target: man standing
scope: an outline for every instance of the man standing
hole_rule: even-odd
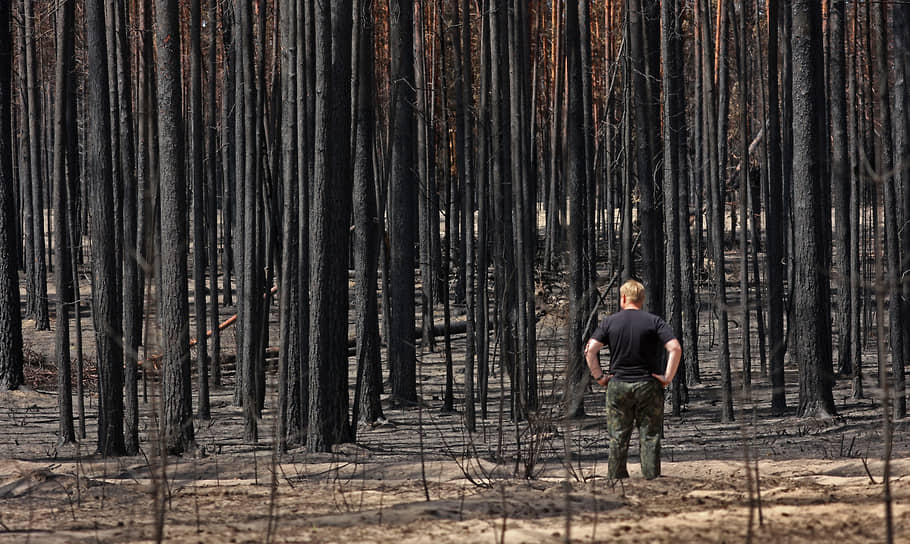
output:
[[[639,425],[642,474],[647,479],[656,478],[660,473],[660,440],[663,412],[663,388],[671,383],[677,371],[682,352],[681,347],[672,330],[660,317],[642,310],[644,299],[644,287],[639,281],[629,280],[620,287],[620,311],[604,319],[592,335],[585,348],[585,359],[597,384],[607,387],[606,400],[607,421],[610,444],[608,475],[611,479],[628,478],[626,464],[633,423]],[[605,345],[610,347],[609,375],[602,372],[597,353]],[[669,354],[666,372],[658,374],[664,350]]]

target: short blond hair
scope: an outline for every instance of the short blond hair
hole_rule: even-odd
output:
[[[620,294],[626,297],[627,301],[633,303],[638,304],[643,302],[645,297],[645,289],[643,284],[633,279],[629,279],[620,288]]]

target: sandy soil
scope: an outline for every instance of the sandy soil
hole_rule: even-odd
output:
[[[242,443],[242,414],[232,403],[232,368],[226,367],[226,387],[212,391],[212,420],[196,422],[198,449],[194,454],[166,459],[166,479],[162,489],[161,460],[155,456],[157,387],[150,381],[141,424],[144,450],[141,456],[105,459],[94,454],[97,398],[87,398],[87,438],[79,445],[57,446],[56,394],[42,381],[20,391],[0,393],[0,543],[149,542],[156,538],[156,493],[164,488],[164,537],[171,542],[482,542],[739,542],[751,535],[758,542],[881,542],[885,537],[881,417],[872,396],[874,379],[866,378],[867,399],[852,400],[848,381],[839,381],[835,395],[840,416],[825,420],[771,416],[766,380],[757,378],[753,393],[757,408],[744,412],[737,398],[737,423],[720,423],[718,378],[706,340],[702,355],[703,383],[691,388],[691,400],[681,417],[666,418],[662,477],[649,482],[641,478],[634,435],[629,480],[611,481],[605,477],[607,450],[602,389],[591,390],[586,398],[587,419],[566,421],[559,417],[560,378],[563,368],[559,295],[550,293],[553,300],[539,322],[542,411],[533,422],[516,425],[499,418],[499,371],[491,380],[490,415],[471,436],[462,429],[460,395],[456,395],[458,414],[440,413],[445,363],[441,353],[423,353],[419,373],[424,401],[419,409],[401,410],[385,404],[386,424],[359,429],[357,443],[338,446],[332,454],[310,454],[300,448],[276,459],[272,447],[274,387],[270,387],[258,445]],[[893,524],[897,542],[910,540],[910,419],[896,422],[890,483],[893,500]],[[52,333],[34,332],[26,322],[27,342],[37,356],[53,351]],[[788,370],[788,403],[796,405],[795,368]],[[760,497],[749,497],[750,478],[758,477]],[[463,351],[463,337],[454,337],[455,361]],[[747,449],[754,463],[747,474],[744,458]],[[464,372],[456,368],[456,394]]]

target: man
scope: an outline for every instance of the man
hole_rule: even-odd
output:
[[[607,421],[610,444],[608,475],[611,479],[628,478],[626,464],[633,423],[639,425],[642,474],[647,479],[656,478],[660,473],[660,440],[663,412],[663,388],[671,383],[677,371],[682,352],[681,347],[672,330],[660,317],[642,310],[645,297],[643,285],[636,280],[629,280],[620,287],[620,311],[603,319],[585,347],[585,359],[597,384],[607,387],[606,398]],[[604,345],[610,346],[609,374],[603,373],[597,354]],[[666,371],[661,374],[659,370],[664,350],[669,354]]]

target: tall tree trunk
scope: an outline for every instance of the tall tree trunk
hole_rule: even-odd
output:
[[[315,140],[317,151],[315,156],[311,221],[310,333],[310,401],[307,450],[312,451],[329,451],[333,445],[352,439],[348,410],[347,320],[348,311],[347,260],[336,257],[349,254],[349,221],[352,205],[352,171],[350,163],[350,59],[351,3],[344,0],[333,0],[316,5],[315,33],[316,37],[316,95]],[[413,258],[408,262],[413,279]],[[413,328],[413,303],[410,315]],[[413,298],[413,281],[410,285]]]
[[[414,246],[417,223],[417,182],[413,168],[416,149],[416,127],[412,106],[415,102],[413,43],[413,0],[391,0],[390,5],[390,40],[392,99],[390,112],[392,128],[390,175],[390,206],[389,210],[391,267],[390,274],[390,300],[391,304],[388,357],[392,372],[392,394],[397,402],[409,404],[417,402],[416,379],[416,358],[412,335],[414,328]]]
[[[19,50],[18,60],[19,86],[19,117],[13,121],[20,127],[15,159],[17,167],[16,172],[17,176],[16,201],[18,206],[17,223],[24,241],[24,246],[20,251],[20,257],[21,267],[25,273],[26,287],[26,299],[24,319],[31,319],[35,318],[37,299],[35,276],[35,258],[34,254],[35,242],[31,182],[31,166],[29,146],[29,123],[27,119],[29,112],[29,100],[22,77],[27,71],[26,62],[25,43],[21,30],[18,34]],[[23,13],[20,2],[20,14]]]
[[[516,303],[514,249],[511,184],[509,128],[510,101],[506,71],[509,67],[506,20],[508,0],[492,0],[489,20],[491,71],[490,83],[491,101],[491,173],[490,196],[492,204],[494,287],[495,306],[494,320],[500,345],[500,359],[502,367],[510,376],[512,417],[518,416],[515,409],[519,393],[516,388],[520,381],[515,371],[515,339],[517,315]]]
[[[425,8],[422,2],[418,2],[415,11],[413,48],[414,58],[414,77],[416,96],[416,147],[418,210],[418,230],[419,262],[421,274],[421,294],[422,330],[421,349],[434,351],[435,341],[432,332],[434,297],[434,278],[436,267],[433,261],[431,221],[438,221],[438,213],[435,217],[432,212],[435,196],[435,169],[433,153],[434,141],[433,122],[431,118],[430,91],[427,81],[427,56],[425,48]],[[450,241],[456,237],[455,233],[447,232],[447,236]]]
[[[740,27],[738,45],[738,62],[740,101],[740,179],[740,213],[741,219],[740,242],[740,290],[742,313],[742,383],[744,396],[747,402],[751,402],[752,373],[750,295],[749,290],[748,227],[747,215],[749,212],[748,199],[750,188],[749,140],[752,136],[749,115],[749,74],[747,62],[747,28],[748,6],[745,0],[738,1]]]
[[[122,199],[122,235],[123,244],[121,281],[123,302],[123,342],[125,373],[125,442],[128,455],[134,455],[139,452],[138,395],[138,376],[137,351],[139,346],[142,322],[140,308],[139,259],[137,239],[138,199],[135,152],[130,52],[128,35],[128,4],[122,0],[117,0],[114,9],[116,19],[114,35],[117,61],[117,82],[119,102],[118,108],[120,131],[120,166],[123,178]]]
[[[683,339],[682,304],[682,257],[688,259],[687,250],[681,236],[683,230],[688,232],[688,202],[674,197],[679,195],[680,186],[686,186],[683,165],[686,159],[682,143],[684,139],[685,111],[682,84],[682,62],[678,51],[682,48],[677,0],[664,0],[661,5],[661,51],[663,60],[663,143],[664,170],[663,174],[664,212],[668,256],[666,270],[666,290],[665,305],[662,310],[677,338]],[[672,390],[672,412],[674,416],[679,416],[683,399],[685,371],[677,373]],[[683,215],[681,208],[687,210]]]
[[[571,418],[581,417],[585,414],[583,399],[584,390],[589,382],[588,369],[583,357],[584,327],[587,312],[585,274],[583,261],[585,252],[584,227],[585,147],[584,149],[582,83],[578,2],[570,1],[566,3],[566,42],[568,73],[567,91],[568,95],[568,109],[566,121],[567,180],[569,207],[567,232],[569,245],[567,267],[569,274],[569,304],[566,390],[567,416]]]
[[[526,83],[528,62],[521,52],[530,48],[525,39],[525,30],[529,24],[527,14],[520,1],[512,1],[508,21],[510,120],[510,160],[512,187],[514,255],[515,297],[517,306],[515,378],[518,383],[517,415],[522,418],[531,410],[536,409],[536,346],[533,277],[534,236],[530,227],[532,213],[527,209],[532,202],[528,197],[530,181],[528,169],[531,159],[525,138],[529,133],[529,109]]]
[[[858,5],[854,2],[850,40],[853,44],[853,55],[848,71],[848,125],[847,129],[850,183],[849,188],[849,223],[850,235],[849,267],[851,271],[849,287],[849,302],[851,309],[850,337],[849,342],[850,352],[848,356],[851,364],[852,398],[859,399],[864,397],[862,378],[862,342],[860,320],[862,314],[863,300],[861,289],[862,272],[860,266],[860,212],[862,193],[859,171],[859,157],[858,117],[859,103],[857,89],[858,53],[857,33],[858,23]]]
[[[116,271],[118,264],[108,245],[114,237],[113,197],[111,173],[112,165],[109,142],[111,121],[104,10],[100,0],[88,0],[86,4],[86,32],[88,67],[88,112],[90,120],[87,139],[88,177],[91,193],[92,220],[91,224],[93,281],[92,290],[92,309],[96,341],[96,358],[99,376],[98,452],[106,456],[125,454],[123,428],[123,358],[120,344],[121,332],[121,307],[118,301],[121,295],[117,292]]]
[[[12,54],[13,44],[10,26],[12,18],[10,1],[0,2],[0,390],[16,389],[24,383],[18,268],[18,250],[20,239],[15,225],[17,220],[13,173],[11,108],[12,100]]]
[[[357,377],[352,421],[354,425],[362,423],[372,424],[384,416],[380,402],[381,382],[381,344],[378,319],[377,270],[381,228],[377,214],[376,191],[373,164],[373,148],[375,115],[373,98],[374,80],[373,0],[358,0],[358,17],[354,18],[359,36],[357,59],[356,118],[354,154],[354,194],[353,205],[355,229],[354,245],[355,263],[355,300],[357,307]]]
[[[477,294],[475,287],[475,260],[477,252],[475,241],[474,216],[475,200],[473,120],[473,69],[471,45],[470,6],[469,0],[461,0],[460,12],[457,21],[460,25],[460,31],[457,37],[453,38],[456,63],[455,93],[456,97],[456,158],[459,183],[463,188],[463,236],[466,240],[465,268],[466,272],[466,308],[467,336],[465,342],[464,387],[464,418],[466,431],[473,433],[476,429],[475,398],[475,356],[477,352],[477,321],[475,317]]]
[[[800,368],[799,415],[805,417],[833,415],[835,411],[831,387],[833,379],[830,356],[825,357],[824,339],[830,338],[830,330],[825,330],[829,301],[824,299],[825,270],[821,248],[823,238],[819,227],[822,213],[819,192],[824,190],[820,164],[824,150],[821,142],[819,105],[817,99],[824,91],[823,82],[821,12],[819,5],[809,0],[794,0],[792,4],[792,46],[794,75],[793,98],[793,118],[794,250],[795,284],[793,288],[793,318],[795,356]]]
[[[481,33],[480,100],[477,140],[478,144],[477,173],[477,262],[476,266],[478,303],[475,313],[476,330],[481,331],[477,344],[478,385],[482,418],[487,418],[490,345],[488,272],[489,264],[489,208],[488,189],[491,179],[489,161],[491,150],[489,135],[490,128],[487,122],[490,116],[489,93],[492,61],[491,56],[490,35],[486,30],[489,26],[488,0],[483,0],[480,8],[481,28],[485,30]]]
[[[209,386],[208,342],[206,335],[207,314],[205,300],[206,237],[205,228],[205,172],[203,168],[205,127],[203,123],[201,23],[202,11],[200,0],[191,0],[190,41],[190,93],[191,131],[192,139],[190,163],[192,170],[193,187],[192,191],[193,199],[192,221],[193,225],[193,270],[197,376],[198,384],[198,414],[201,420],[210,419]],[[219,323],[215,320],[212,324],[213,330],[218,328]]]
[[[83,344],[79,276],[76,272],[78,268],[78,256],[80,244],[75,243],[82,240],[82,226],[79,220],[79,189],[87,184],[81,182],[82,168],[79,151],[80,130],[68,130],[65,145],[67,169],[67,192],[66,197],[67,205],[66,216],[60,219],[68,222],[67,231],[68,237],[65,242],[69,246],[72,298],[74,303],[76,372],[77,404],[76,408],[79,419],[79,438],[84,440],[87,436],[86,431],[84,399],[84,374]],[[67,127],[78,126],[78,119],[83,118],[84,112],[80,112],[76,100],[76,90],[82,87],[78,78],[75,85],[70,85],[66,95],[65,122]]]
[[[34,27],[35,23],[34,0],[24,0],[26,7],[24,17],[24,39],[26,43],[26,75],[29,109],[28,122],[29,126],[28,137],[30,164],[30,188],[32,195],[32,215],[34,238],[34,281],[36,300],[34,320],[36,330],[50,330],[50,324],[48,311],[46,258],[45,249],[44,206],[43,189],[45,176],[43,171],[41,141],[41,106],[39,98],[38,79],[37,38]]]
[[[207,155],[208,163],[206,195],[207,252],[207,261],[209,272],[209,295],[208,318],[212,325],[211,358],[210,356],[212,385],[221,386],[220,349],[220,322],[218,298],[218,248],[217,244],[218,224],[218,180],[223,179],[221,165],[218,159],[217,100],[217,34],[216,1],[210,0],[208,13],[210,22],[208,102],[206,106],[207,120]]]
[[[187,229],[186,182],[183,111],[181,91],[180,26],[177,0],[156,0],[157,30],[157,74],[159,85],[158,101],[161,217],[160,292],[161,324],[164,356],[163,362],[164,428],[166,447],[170,453],[181,453],[195,448],[191,391],[187,270]]]
[[[55,354],[57,359],[58,387],[58,414],[59,420],[58,441],[63,444],[76,441],[73,417],[69,323],[69,311],[73,299],[71,246],[67,220],[66,135],[66,113],[68,88],[65,80],[74,67],[75,6],[73,2],[67,2],[58,13],[57,25],[58,31],[55,77],[56,96],[54,112],[54,212],[56,219],[56,254],[57,324]],[[18,299],[15,304],[18,310]]]
[[[296,41],[297,25],[296,2],[292,0],[283,0],[278,9],[280,29],[281,71],[281,124],[280,131],[281,159],[281,181],[283,189],[282,238],[279,306],[280,310],[279,397],[277,413],[279,451],[285,452],[289,444],[293,444],[300,439],[297,428],[289,426],[288,421],[297,419],[290,411],[299,409],[299,404],[290,402],[300,384],[289,379],[292,375],[291,368],[297,368],[300,362],[299,311],[299,277],[298,260],[299,250],[297,160],[297,98],[297,58]]]
[[[784,210],[783,171],[781,149],[778,92],[778,44],[779,0],[769,0],[767,21],[769,34],[767,55],[768,61],[768,159],[769,181],[767,211],[767,263],[769,319],[770,371],[772,389],[771,396],[772,413],[781,414],[786,410],[784,371],[784,357],[786,346],[783,324],[784,318],[784,266],[782,262],[784,251]]]
[[[910,170],[907,165],[910,160],[910,99],[907,79],[910,75],[910,6],[903,4],[894,4],[892,8],[892,26],[895,75],[894,103],[893,107],[895,164],[904,165],[896,173],[896,182],[902,201],[902,224],[906,225],[910,218]],[[904,363],[910,358],[910,324],[906,321],[910,313],[910,281],[902,277],[901,286],[902,294]],[[910,236],[904,231],[901,241],[901,270],[906,270],[910,264]]]
[[[887,7],[884,3],[874,7],[874,24],[876,33],[875,50],[875,67],[878,137],[877,170],[882,179],[884,198],[885,236],[885,253],[887,265],[887,278],[890,320],[889,325],[892,370],[894,378],[894,417],[900,419],[906,415],[905,379],[904,342],[908,341],[904,334],[904,305],[901,300],[901,290],[902,272],[900,260],[900,234],[898,216],[903,206],[898,199],[895,175],[892,171],[894,165],[889,74],[887,20]]]
[[[715,56],[714,62],[715,82],[711,89],[717,88],[716,116],[710,115],[710,129],[715,135],[712,141],[716,148],[708,151],[715,154],[712,159],[711,194],[711,234],[715,267],[715,305],[718,318],[718,333],[720,337],[718,363],[721,376],[722,399],[721,420],[725,422],[733,421],[732,382],[730,359],[726,289],[724,245],[724,215],[726,168],[728,109],[729,97],[727,91],[728,72],[726,67],[727,43],[728,6],[724,3],[718,3]]]
[[[836,287],[836,309],[838,337],[838,375],[848,376],[852,373],[851,347],[850,343],[853,308],[850,303],[850,285],[852,272],[850,266],[851,250],[849,210],[850,206],[850,178],[848,170],[847,143],[846,83],[845,78],[846,63],[845,34],[845,0],[833,0],[830,6],[827,29],[829,41],[828,46],[829,55],[828,102],[830,106],[831,154],[830,180],[835,214],[835,245],[834,276],[837,280]]]
[[[223,276],[222,281],[223,297],[222,301],[225,306],[234,305],[233,296],[232,277],[236,277],[238,269],[235,264],[237,260],[234,250],[235,246],[235,230],[241,227],[236,221],[239,196],[238,170],[236,169],[238,149],[236,136],[237,116],[237,97],[236,79],[238,58],[237,53],[236,10],[233,3],[227,4],[219,2],[222,7],[223,47],[222,122],[222,161],[224,174],[222,210],[223,246],[222,262]],[[213,368],[213,382],[217,385],[221,383]]]
[[[315,94],[306,91],[315,89],[314,71],[315,63],[314,45],[311,39],[313,32],[313,3],[309,0],[296,0],[297,6],[298,28],[296,37],[297,59],[297,132],[298,216],[298,251],[299,265],[298,269],[299,301],[298,326],[300,338],[300,359],[297,367],[289,370],[289,381],[297,385],[295,392],[289,396],[289,407],[296,402],[298,407],[289,413],[288,428],[295,428],[300,441],[304,440],[309,408],[309,324],[310,232],[309,228],[310,192],[314,162],[314,148],[312,137],[316,110],[310,110],[310,104],[315,105]]]
[[[630,51],[633,67],[633,94],[636,134],[635,140],[636,170],[640,192],[639,213],[641,228],[641,245],[647,305],[655,313],[663,312],[663,274],[661,270],[663,247],[656,194],[659,190],[659,182],[655,177],[654,165],[658,151],[654,147],[656,140],[650,133],[659,125],[652,107],[653,94],[657,91],[649,80],[649,76],[657,77],[657,73],[651,74],[649,42],[650,22],[646,12],[654,0],[634,0],[629,3]]]
[[[240,110],[242,116],[238,124],[238,135],[242,134],[242,143],[237,145],[238,161],[242,161],[243,168],[238,168],[238,186],[243,189],[242,206],[237,206],[242,215],[237,224],[242,226],[242,249],[238,252],[243,265],[239,267],[241,277],[240,300],[240,342],[238,364],[243,375],[239,379],[244,418],[244,440],[249,443],[258,442],[258,393],[256,385],[259,329],[258,314],[259,298],[262,294],[258,287],[258,267],[261,263],[258,258],[259,239],[257,233],[258,188],[257,165],[258,150],[255,70],[254,57],[252,0],[244,0],[238,3],[239,14],[238,41],[238,103],[242,103]]]

